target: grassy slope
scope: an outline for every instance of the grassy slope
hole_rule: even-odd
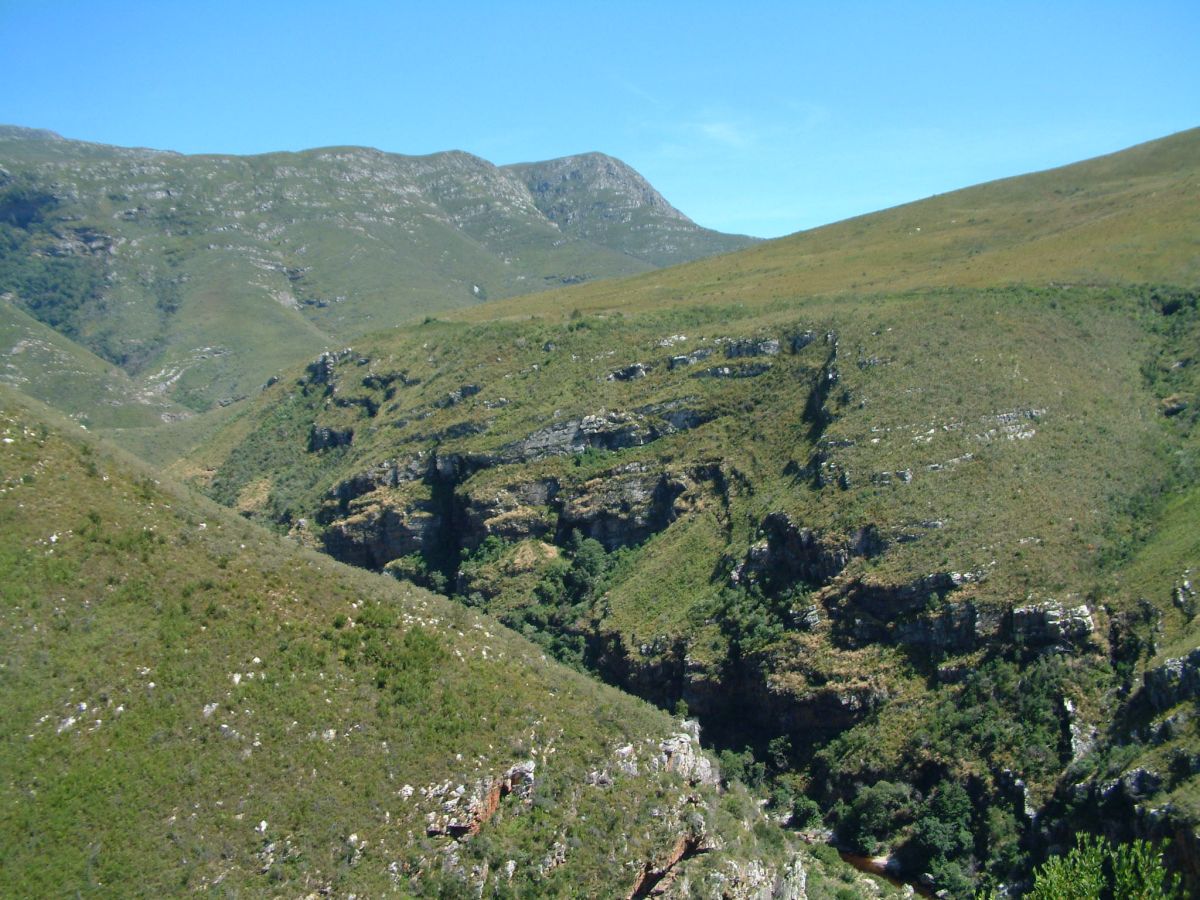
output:
[[[8,727],[0,738],[2,889],[6,896],[145,893],[160,896],[203,890],[227,893],[467,893],[462,874],[490,864],[489,894],[592,895],[628,891],[643,861],[661,856],[698,816],[726,845],[684,867],[697,886],[739,858],[779,865],[789,854],[772,829],[746,830],[757,814],[752,802],[737,790],[719,800],[707,789],[686,789],[678,777],[651,773],[645,763],[674,724],[658,711],[546,661],[538,651],[491,621],[428,593],[344,567],[288,545],[211,505],[164,486],[88,442],[64,438],[8,393],[0,416],[1,568],[0,704]],[[507,799],[479,837],[462,843],[424,836],[425,814],[438,809],[419,789],[494,775],[526,757],[539,766],[532,810]],[[610,789],[586,784],[585,773],[611,764],[612,747],[631,741],[642,764],[641,776],[618,775]],[[844,870],[805,857],[813,897],[830,897]],[[539,866],[556,840],[567,850],[562,864],[539,875]],[[516,863],[512,882],[499,875],[508,859]]]
[[[92,428],[161,426],[163,416],[186,417],[189,412],[164,398],[145,395],[123,371],[61,335],[8,302],[0,302],[0,343],[5,359],[1,380],[44,402],[57,403],[62,412]],[[130,402],[131,397],[140,397],[140,402]]]
[[[1088,207],[1120,185],[1130,192],[1120,214],[1141,224],[1089,245],[1109,269],[1093,271],[1089,280],[1185,279],[1197,254],[1183,255],[1197,229],[1178,226],[1182,198],[1194,187],[1199,132],[1190,132],[1100,160],[974,189],[724,257],[623,282],[504,302],[462,314],[480,325],[437,325],[359,344],[373,371],[401,366],[424,384],[405,390],[380,422],[363,423],[348,457],[316,461],[296,447],[274,450],[288,459],[259,459],[248,468],[319,467],[296,512],[311,510],[324,488],[370,463],[423,445],[419,438],[470,420],[490,425],[485,435],[450,442],[447,449],[495,449],[553,419],[687,398],[722,415],[696,432],[623,454],[632,458],[726,459],[752,473],[758,485],[753,514],[780,507],[822,528],[845,529],[871,521],[902,527],[918,516],[949,519],[936,537],[907,545],[877,565],[902,578],[941,566],[969,570],[1005,557],[988,590],[998,598],[1015,596],[1026,582],[1041,591],[1086,590],[1087,571],[1110,524],[1090,510],[1117,509],[1145,485],[1144,477],[1157,463],[1160,415],[1150,387],[1138,388],[1141,370],[1161,351],[1146,304],[1122,289],[862,294],[848,292],[809,295],[810,264],[802,251],[815,244],[834,246],[847,228],[858,227],[865,256],[895,253],[892,223],[900,216],[934,219],[950,203],[1013,230],[1037,198],[1047,205],[1048,237],[1025,237],[1030,270],[1010,265],[1000,281],[1041,280],[1041,265],[1052,243],[1078,239],[1094,217]],[[793,361],[785,354],[762,379],[697,381],[692,370],[667,373],[666,358],[729,336],[788,334],[832,328],[840,333],[843,388],[856,399],[820,439],[857,442],[833,453],[859,480],[854,491],[812,494],[781,473],[788,462],[804,465],[813,452],[802,410],[822,356],[815,345]],[[1045,410],[1032,443],[987,440],[988,417],[1014,410]],[[869,483],[872,474],[939,465],[973,450],[983,457],[974,464],[916,476],[912,484],[884,489]],[[430,404],[462,383],[480,383],[485,390],[466,405],[440,411]],[[635,360],[656,365],[650,378],[632,382],[603,381],[604,375]],[[557,325],[566,309],[625,315]],[[1109,249],[1151,245],[1134,269]],[[764,284],[761,263],[770,256],[791,260]],[[390,424],[411,409],[430,417],[397,430]],[[354,420],[355,413],[328,409],[320,417],[332,425]],[[657,340],[687,330],[688,341],[662,350]],[[972,545],[972,535],[987,530],[996,546]],[[990,244],[1017,243],[995,229]],[[501,397],[513,402],[496,411],[483,406]],[[214,445],[214,465],[232,444]],[[887,281],[904,283],[903,273],[892,271]],[[929,426],[940,430],[935,439],[921,436]],[[579,481],[566,466],[556,474]],[[283,508],[300,497],[278,497]],[[284,381],[272,397],[290,392]]]
[[[701,303],[769,303],[784,298],[827,293],[888,291],[937,286],[990,287],[1008,284],[1162,282],[1192,285],[1200,276],[1196,213],[1200,198],[1200,128],[1092,160],[965,189],[770,241],[732,256],[706,260],[614,284],[599,284],[545,297],[526,297],[461,314],[475,320],[584,311],[635,311]]]
[[[780,510],[819,532],[836,535],[874,524],[892,547],[882,558],[853,562],[847,573],[885,584],[903,584],[935,571],[985,572],[988,578],[955,596],[1003,607],[1021,599],[1084,595],[1099,583],[1101,551],[1122,533],[1130,499],[1155,486],[1164,440],[1156,396],[1137,384],[1156,347],[1146,329],[1156,320],[1137,297],[1117,289],[925,293],[808,303],[753,315],[730,310],[694,316],[685,326],[677,316],[593,320],[585,330],[562,326],[429,326],[411,335],[358,343],[354,352],[369,365],[344,364],[341,398],[352,398],[363,373],[404,367],[423,384],[406,389],[373,420],[318,398],[305,400],[287,380],[264,393],[264,408],[242,420],[267,425],[252,443],[223,443],[228,460],[210,459],[221,495],[232,501],[246,485],[272,478],[267,510],[311,518],[334,483],[381,460],[438,447],[439,452],[495,452],[553,420],[565,421],[605,409],[629,410],[678,401],[716,417],[697,429],[579,465],[570,457],[486,470],[461,485],[465,496],[485,497],[507,484],[551,476],[579,491],[595,477],[636,461],[672,472],[715,459],[746,477],[754,489],[733,492],[730,511],[714,508],[680,522],[648,541],[630,578],[610,590],[611,624],[625,632],[631,645],[690,631],[685,609],[713,600],[725,578],[712,568],[721,557],[740,558],[766,514]],[[814,440],[804,409],[827,350],[819,341],[798,354],[774,357],[770,372],[754,379],[697,379],[694,368],[667,372],[666,357],[733,337],[789,334],[832,326],[839,334],[841,382],[850,402],[835,404],[837,419]],[[850,490],[814,490],[796,475],[821,450],[852,480]],[[324,454],[307,453],[308,422],[357,428],[351,449]],[[655,366],[649,377],[629,382],[604,381],[604,374],[636,360]],[[483,391],[458,406],[438,410],[436,401],[463,383],[481,383]],[[483,434],[461,439],[432,439],[465,422],[487,426]],[[1000,418],[1015,411],[1031,433],[1025,439],[1007,434]],[[687,327],[688,340],[665,350],[654,346],[673,329]],[[911,483],[875,484],[886,473],[913,472]]]
[[[768,676],[771,691],[802,705],[831,691],[885,700],[822,748],[804,771],[837,795],[884,776],[928,781],[947,771],[986,792],[1006,769],[1025,777],[1035,803],[1045,801],[1069,761],[1060,697],[1072,699],[1083,726],[1105,728],[1121,699],[1107,661],[1109,626],[1135,615],[1142,597],[1163,612],[1164,648],[1177,653],[1194,645],[1194,631],[1170,604],[1170,590],[1195,559],[1196,506],[1189,498],[1197,474],[1194,286],[1200,264],[1200,132],[1193,131],[1075,166],[969,189],[671,270],[465,310],[450,321],[362,340],[338,371],[333,398],[298,392],[294,373],[265,394],[261,406],[195,458],[208,466],[217,495],[264,515],[313,516],[334,484],[381,461],[425,453],[494,452],[554,421],[678,402],[713,416],[705,425],[637,448],[486,469],[455,488],[464,502],[484,502],[523,482],[555,477],[568,495],[617,478],[633,463],[670,474],[719,461],[729,488],[704,487],[675,522],[622,556],[601,601],[555,626],[614,633],[646,669],[678,652],[717,681],[737,642]],[[833,586],[782,601],[817,604],[884,632],[936,618],[946,602],[1001,612],[1028,602],[1087,603],[1096,622],[1095,639],[1076,654],[1030,659],[1003,645],[933,651],[821,625],[809,633],[790,626],[777,598],[756,609],[722,607],[729,571],[763,535],[759,525],[775,511],[835,541],[871,524],[889,544],[886,554],[852,561]],[[934,572],[970,572],[979,578],[918,610],[881,613],[868,604],[855,614],[853,584],[903,588]],[[798,353],[771,357],[769,372],[752,379],[701,379],[698,369],[758,362],[721,358],[725,338],[788,338],[811,329],[819,339]],[[519,547],[483,567],[480,585],[503,585],[489,607],[519,623],[536,579],[523,572],[503,586]],[[374,419],[346,401],[373,395],[362,376],[402,369],[421,384],[400,389]],[[837,333],[839,382],[825,400],[828,425],[814,424],[809,399],[828,359],[827,331]],[[304,448],[311,423],[356,430],[352,447],[313,455]],[[351,513],[433,499],[425,485],[360,498]],[[1194,305],[1176,313],[1144,282],[1181,284]],[[668,357],[706,347],[718,354],[697,366],[669,371]],[[812,464],[823,461],[850,486],[814,488]],[[614,382],[605,376],[637,361],[651,366],[646,378]],[[454,406],[438,403],[463,384],[478,384],[481,392]],[[662,678],[641,688],[668,703],[674,699]],[[983,845],[1007,843],[980,824],[976,836]],[[1181,415],[1164,416],[1172,400],[1190,403]],[[482,431],[453,438],[464,424]],[[783,729],[799,745],[811,737]]]

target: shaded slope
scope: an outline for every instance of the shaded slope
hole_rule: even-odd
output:
[[[88,427],[99,428],[159,426],[165,421],[188,417],[190,412],[158,395],[143,391],[120,369],[94,355],[8,302],[0,301],[0,353],[4,358],[0,380],[56,408]]]

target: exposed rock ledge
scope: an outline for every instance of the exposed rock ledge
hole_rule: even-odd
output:
[[[525,803],[531,799],[534,783],[535,761],[528,760],[514,765],[498,778],[482,778],[469,788],[464,785],[454,785],[449,782],[423,789],[424,798],[440,802],[440,809],[427,814],[426,834],[430,836],[443,835],[464,838],[477,834],[483,825],[496,813],[503,797],[513,794]]]
[[[1143,677],[1145,695],[1152,708],[1156,711],[1164,711],[1184,701],[1200,698],[1200,648],[1195,648],[1185,656],[1167,659],[1161,666],[1146,670]]]

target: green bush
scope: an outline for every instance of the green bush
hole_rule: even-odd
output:
[[[1099,900],[1103,897],[1115,900],[1167,900],[1182,896],[1176,875],[1168,875],[1162,861],[1163,846],[1139,840],[1115,847],[1102,837],[1080,834],[1073,849],[1067,855],[1051,858],[1035,871],[1035,884],[1030,896],[1034,900]]]
[[[915,852],[921,871],[932,865],[969,856],[974,846],[971,827],[972,811],[970,800],[964,788],[958,783],[945,780],[939,784],[918,816],[909,848]]]
[[[820,807],[811,797],[801,795],[794,799],[792,809],[792,826],[803,829],[812,828],[820,825],[822,818]]]
[[[882,842],[889,840],[911,817],[911,787],[906,784],[881,781],[860,791],[848,807],[843,805],[837,828],[839,838],[850,848],[858,852],[868,854],[876,852]]]
[[[720,767],[725,783],[729,784],[739,782],[749,787],[756,788],[761,788],[766,779],[766,766],[761,762],[757,761],[752,750],[748,747],[739,753],[728,749],[720,751],[719,758]]]

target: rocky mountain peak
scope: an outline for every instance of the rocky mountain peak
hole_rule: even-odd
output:
[[[645,210],[661,217],[691,224],[691,220],[672,206],[636,171],[621,161],[601,153],[592,152],[535,163],[518,164],[505,167],[523,180],[542,213],[561,227],[575,225],[582,219],[597,217],[627,222],[635,210]]]
[[[61,135],[51,130],[31,128],[21,126],[0,124],[0,140],[26,140],[59,141],[65,140]]]

